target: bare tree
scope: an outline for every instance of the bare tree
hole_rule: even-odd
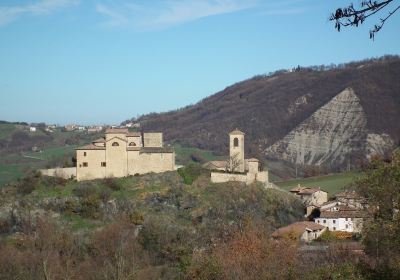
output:
[[[234,154],[236,155],[231,156],[227,159],[226,164],[225,171],[230,172],[234,172],[238,171],[238,167],[242,164],[242,160],[239,158],[239,154]]]
[[[376,1],[369,0],[367,1],[362,1],[356,9],[352,3],[348,6],[343,8],[338,8],[334,14],[333,12],[329,19],[331,21],[335,21],[335,27],[340,33],[341,27],[346,27],[350,26],[357,27],[360,25],[369,17],[376,14],[385,8],[392,7],[388,12],[385,17],[380,18],[379,23],[375,24],[373,28],[369,31],[370,39],[374,39],[376,33],[380,31],[384,25],[387,19],[388,19],[395,13],[400,9],[400,5],[398,0],[394,0]],[[397,6],[389,5],[397,2]]]

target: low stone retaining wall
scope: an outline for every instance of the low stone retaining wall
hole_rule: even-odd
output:
[[[60,168],[48,169],[44,169],[40,170],[41,174],[45,176],[56,177],[60,177],[66,179],[76,178],[76,167],[72,167],[70,168]]]
[[[268,181],[268,172],[266,171],[262,171],[264,172],[252,173],[249,172],[245,174],[237,174],[221,172],[211,172],[211,182],[216,183],[221,183],[233,181],[239,182],[243,182],[249,185],[255,182],[256,181],[263,183],[267,183]]]

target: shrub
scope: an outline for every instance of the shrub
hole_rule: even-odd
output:
[[[83,184],[74,189],[73,192],[75,195],[81,198],[87,198],[91,196],[97,196],[98,192],[98,190],[96,186],[89,184]]]
[[[95,196],[91,196],[84,198],[81,202],[81,213],[83,217],[87,218],[91,218],[95,219],[100,218],[100,213],[99,208],[100,210],[100,200]]]
[[[102,189],[100,192],[99,196],[101,200],[105,203],[110,199],[111,195],[111,191],[108,189]]]
[[[121,190],[121,186],[118,184],[117,180],[116,180],[113,178],[107,178],[103,180],[104,185],[111,189],[111,190],[116,191],[117,191]]]
[[[16,188],[17,186],[17,191],[18,193],[26,195],[32,193],[37,187],[39,182],[39,178],[31,175],[26,177],[25,177],[17,183]]]
[[[190,164],[186,166],[178,169],[178,174],[182,177],[185,184],[190,185],[202,174],[205,174],[207,171],[199,165],[197,164]]]

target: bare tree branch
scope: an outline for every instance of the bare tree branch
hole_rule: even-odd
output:
[[[338,8],[329,18],[330,21],[335,21],[335,27],[340,33],[341,27],[346,27],[350,26],[357,27],[360,25],[369,17],[376,14],[394,2],[399,0],[395,0],[375,1],[369,0],[367,1],[362,1],[358,9],[354,8],[353,3],[344,8]],[[374,28],[370,30],[370,38],[374,39],[376,33],[380,31],[388,18],[389,18],[396,12],[400,9],[400,5],[395,8],[389,11],[388,15],[384,18],[380,18],[380,23],[374,25]]]

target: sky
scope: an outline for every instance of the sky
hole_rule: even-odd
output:
[[[400,13],[394,15],[377,35],[375,41],[370,40],[368,31],[379,20],[379,16],[366,21],[361,28],[346,29],[339,33],[328,19],[330,13],[351,1],[310,0],[55,0],[0,0],[0,120],[55,123],[60,124],[76,123],[83,124],[118,124],[127,119],[151,112],[164,112],[193,104],[237,82],[262,74],[299,65],[304,66],[346,62],[390,54],[400,54],[400,41],[399,37]]]

